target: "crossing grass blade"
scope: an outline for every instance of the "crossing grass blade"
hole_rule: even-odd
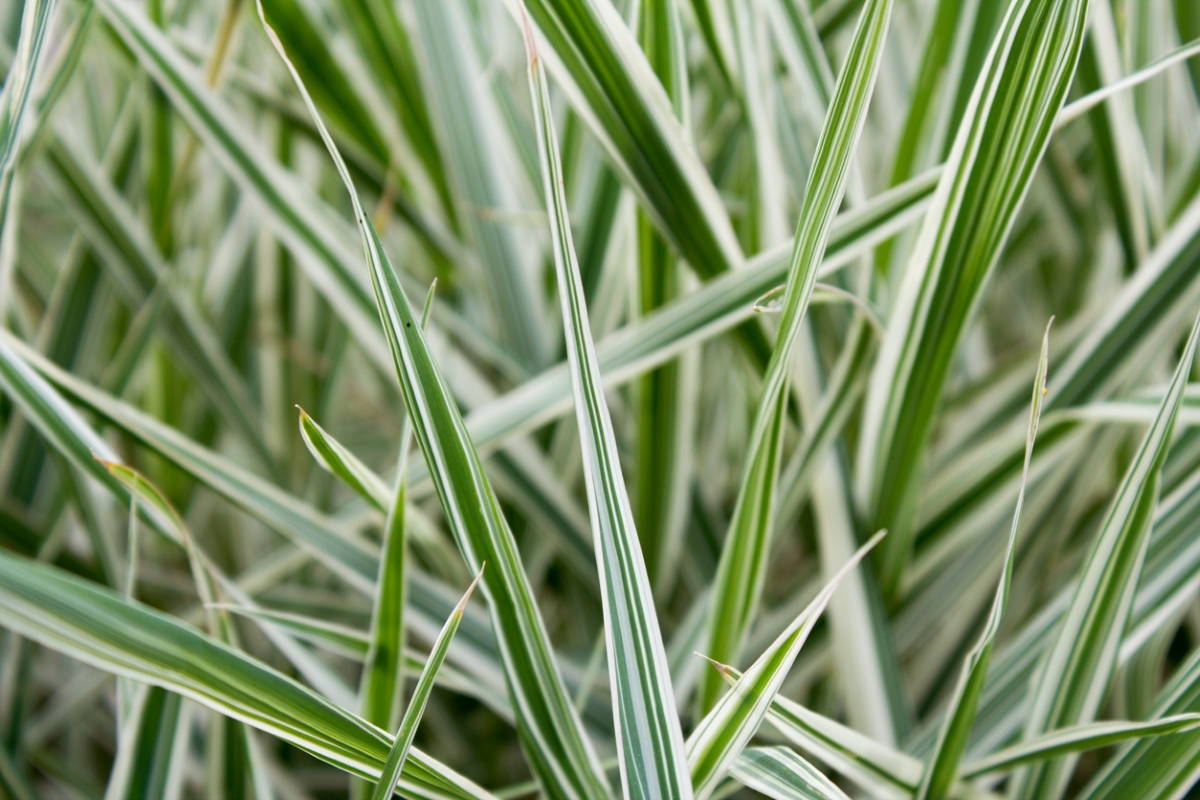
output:
[[[743,271],[721,276],[636,323],[626,326],[597,343],[597,355],[606,385],[615,385],[670,360],[688,347],[728,331],[753,316],[753,304],[758,298],[787,278],[794,246],[790,243],[754,257]],[[845,265],[920,216],[936,185],[938,173],[932,170],[874,198],[869,204],[838,216],[832,226],[818,278]],[[571,387],[565,364],[539,374],[508,394],[468,414],[467,427],[478,447],[486,449],[516,431],[533,428],[570,410]]]
[[[629,798],[692,797],[684,744],[650,582],[623,477],[617,444],[603,388],[588,316],[582,280],[574,250],[547,82],[531,27],[525,19],[525,35],[546,205],[550,211],[552,244],[583,458],[597,566],[601,582],[610,680],[613,685],[613,711],[619,749],[623,794]]]
[[[1112,501],[1108,513],[1085,560],[1078,583],[1055,642],[1037,676],[1025,729],[1026,740],[1067,726],[1089,722],[1096,716],[1113,672],[1119,643],[1127,622],[1146,551],[1150,526],[1161,488],[1161,472],[1173,434],[1178,413],[1200,335],[1200,321],[1198,317],[1161,407]],[[1064,758],[1016,773],[1013,797],[1058,797],[1065,789],[1075,759]]]
[[[511,533],[449,391],[430,354],[422,330],[370,220],[362,210],[346,167],[281,45],[263,19],[263,25],[300,90],[350,196],[370,271],[379,311],[415,434],[427,461],[449,525],[469,566],[478,570],[485,561],[494,565],[483,583],[525,751],[544,790],[558,798],[603,798],[605,781],[596,756],[565,689]]]
[[[834,720],[817,713],[781,695],[776,695],[772,701],[765,720],[767,725],[794,745],[816,757],[867,790],[885,796],[913,796],[920,782],[924,765],[912,756],[889,747]],[[734,685],[742,675],[734,668],[727,667],[721,671],[727,683]]]
[[[1143,722],[1100,722],[1059,729],[1042,736],[999,751],[984,759],[965,765],[960,773],[963,779],[971,779],[985,774],[1004,772],[1023,765],[1055,759],[1066,755],[1122,743],[1132,739],[1151,738],[1193,730],[1200,725],[1200,714],[1185,713]]]
[[[923,482],[926,445],[952,359],[1013,224],[1069,88],[1081,48],[1088,6],[1087,0],[1024,0],[1011,5],[982,70],[945,166],[933,204],[922,225],[889,316],[889,327],[869,388],[859,449],[859,494],[874,527],[887,527],[893,534],[881,555],[881,586],[887,599],[896,600],[900,575],[910,556],[919,489]]]
[[[141,605],[128,603],[119,595],[37,563],[0,552],[0,616],[5,626],[95,667],[175,692],[228,716],[283,739],[332,764],[363,777],[377,777],[392,741],[383,732],[343,711],[287,677],[167,615]],[[415,749],[400,788],[419,797],[486,800],[490,794]]]
[[[731,769],[731,775],[746,786],[775,800],[848,800],[847,795],[835,784],[812,765],[796,753],[784,747],[754,747],[743,750]]]
[[[322,563],[353,586],[370,593],[379,568],[378,556],[362,541],[351,537],[327,516],[220,455],[197,444],[145,414],[67,374],[6,334],[0,334],[0,376],[10,375],[12,382],[4,387],[9,396],[27,401],[31,418],[47,438],[72,463],[104,484],[122,504],[128,504],[128,492],[94,456],[99,455],[105,461],[117,461],[116,454],[79,416],[55,389],[60,390],[110,421],[258,519],[309,550]],[[428,578],[410,574],[410,588],[414,614],[420,619],[441,619],[445,612]],[[500,665],[487,627],[473,634],[486,640],[486,646],[460,663],[487,671]],[[166,519],[154,527],[164,533],[172,529]],[[54,386],[47,385],[39,376],[53,380]],[[494,683],[485,677],[483,683]]]
[[[386,800],[392,796],[401,777],[404,764],[410,750],[420,719],[433,688],[436,676],[446,656],[452,639],[461,621],[466,604],[482,576],[484,565],[471,583],[440,632],[421,673],[402,719],[379,780],[371,796],[372,800]]]
[[[858,550],[850,560],[829,580],[821,591],[738,680],[732,690],[720,698],[716,706],[700,722],[687,740],[687,752],[695,795],[703,800],[711,795],[734,761],[753,736],[766,715],[788,672],[828,602],[842,581],[887,533],[881,530]],[[713,660],[718,673],[723,679],[730,668]]]
[[[1080,797],[1089,799],[1129,797],[1163,798],[1184,796],[1195,782],[1200,751],[1200,733],[1194,732],[1137,741],[1126,745],[1100,770],[1080,793]],[[1169,716],[1196,712],[1200,707],[1200,653],[1194,653],[1180,667],[1159,696],[1150,718],[1156,720]]]
[[[984,631],[967,656],[933,753],[916,796],[918,800],[940,800],[948,796],[959,769],[959,763],[966,748],[988,672],[995,641],[1008,600],[1022,507],[1045,394],[1048,371],[1050,328],[1048,324],[1042,343],[1042,348],[1034,380],[1022,478],[1003,563],[1002,573]]]
[[[760,599],[774,523],[790,358],[829,238],[831,224],[842,199],[847,177],[873,92],[891,12],[892,0],[876,0],[866,3],[834,92],[813,163],[796,233],[777,338],[760,393],[740,488],[717,570],[706,648],[709,656],[724,663],[736,662]],[[698,709],[704,714],[714,707],[724,687],[719,674],[705,672],[698,694]]]

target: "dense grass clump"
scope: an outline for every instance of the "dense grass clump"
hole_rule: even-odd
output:
[[[1193,378],[1200,327],[1200,4],[1184,0],[12,0],[0,7],[0,795],[20,800],[384,800],[394,793],[422,800],[719,800],[734,794],[786,800],[997,798],[1185,798],[1200,777],[1200,424]]]

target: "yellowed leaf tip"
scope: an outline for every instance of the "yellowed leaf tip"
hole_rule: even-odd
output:
[[[481,564],[480,569],[462,597],[455,609],[455,613],[460,613],[465,610],[466,605],[483,575],[486,565],[486,561]]]
[[[695,650],[692,654],[707,661],[723,676],[727,676],[731,674],[731,668],[728,666],[708,656]]]

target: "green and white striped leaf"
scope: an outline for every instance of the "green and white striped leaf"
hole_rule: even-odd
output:
[[[386,734],[348,714],[284,675],[160,612],[126,600],[119,595],[37,563],[0,552],[0,619],[6,627],[95,667],[175,692],[228,716],[283,739],[336,766],[363,777],[378,777],[392,741]],[[428,756],[414,750],[400,788],[422,798],[451,798],[485,800],[492,795]]]
[[[784,747],[752,747],[744,750],[738,757],[730,771],[731,775],[746,786],[775,800],[848,800],[846,794],[811,764],[793,751]]]
[[[1054,643],[1036,678],[1025,728],[1026,740],[1063,727],[1093,721],[1106,692],[1115,666],[1117,650],[1130,613],[1149,538],[1150,525],[1159,499],[1162,467],[1173,436],[1176,419],[1200,335],[1200,321],[1198,317],[1157,417],[1130,465],[1082,567],[1081,576]],[[1065,758],[1016,773],[1012,796],[1023,798],[1059,797],[1065,789],[1075,759]]]
[[[766,724],[794,745],[810,753],[867,790],[886,797],[911,797],[918,787],[924,768],[922,763],[914,757],[885,745],[834,720],[817,713],[781,695],[776,695],[772,701],[766,717]],[[728,683],[735,685],[742,675],[738,670],[727,667],[721,672]]]
[[[394,494],[378,475],[328,433],[302,409],[299,409],[299,429],[304,442],[313,458],[327,471],[341,479],[344,483],[381,511],[389,506]]]
[[[1128,744],[1100,769],[1078,796],[1092,800],[1135,797],[1159,800],[1184,797],[1190,791],[1200,771],[1200,731],[1183,734],[1142,740]],[[1200,707],[1200,651],[1194,651],[1160,694],[1151,719],[1196,712]]]
[[[952,698],[935,748],[916,796],[918,800],[941,800],[948,796],[956,776],[962,755],[966,748],[988,672],[995,640],[1007,605],[1020,522],[1020,516],[1044,399],[1048,368],[1050,327],[1048,323],[1042,342],[1042,349],[1035,375],[1021,484],[1004,557],[1002,572],[992,607],[982,634],[967,656]]]
[[[370,647],[365,657],[359,692],[359,705],[363,718],[389,731],[396,724],[403,694],[402,674],[407,598],[408,525],[407,504],[407,464],[412,442],[412,422],[406,417],[401,433],[397,469],[397,483],[384,524],[384,537],[371,620]],[[435,286],[431,286],[425,302],[420,326],[425,329],[432,308]],[[461,618],[462,612],[459,608],[451,617]]]
[[[583,284],[575,254],[546,77],[536,47],[533,31],[526,19],[525,35],[546,205],[550,212],[552,245],[579,430],[597,566],[601,584],[609,670],[624,796],[641,800],[664,797],[687,799],[693,796],[684,744],[650,583],[622,473],[619,454],[592,339]]]
[[[889,327],[868,391],[859,450],[858,491],[873,527],[885,527],[894,532],[882,554],[881,584],[886,597],[895,598],[901,572],[910,555],[918,498],[925,471],[925,449],[953,357],[1030,184],[1074,74],[1087,17],[1088,0],[1022,0],[1011,5],[978,80],[943,172],[933,205],[922,226],[889,315]]]
[[[386,800],[391,797],[401,779],[403,767],[410,750],[422,714],[434,685],[436,676],[446,656],[452,639],[461,621],[465,607],[482,574],[482,566],[481,573],[475,577],[443,627],[436,640],[418,680],[402,719],[397,733],[372,796],[372,800]]]
[[[373,227],[361,208],[347,169],[277,38],[263,21],[265,29],[288,66],[344,182],[355,211],[381,317],[410,418],[439,495],[447,521],[468,565],[478,570],[484,562],[494,564],[483,583],[525,749],[543,789],[558,798],[601,798],[606,794],[600,765],[565,689],[512,536],[449,389],[433,361],[422,330]]]
[[[538,48],[575,109],[601,143],[617,172],[638,195],[643,208],[699,276],[706,278],[741,267],[745,259],[715,187],[687,138],[683,124],[676,118],[672,104],[636,39],[615,7],[604,0],[535,0],[525,5],[542,38]],[[506,0],[515,17],[520,17],[517,1]]]
[[[842,200],[849,171],[871,98],[892,8],[892,0],[872,0],[865,5],[835,91],[817,149],[801,209],[776,343],[765,375],[750,435],[742,481],[717,570],[706,648],[709,656],[723,663],[736,662],[760,600],[774,522],[791,353],[812,293],[829,236],[832,221]],[[701,681],[698,702],[702,714],[712,709],[724,688],[719,675],[707,671]]]
[[[1051,760],[1066,755],[1118,744],[1134,739],[1150,738],[1193,730],[1200,726],[1200,714],[1187,713],[1141,722],[1100,722],[1059,729],[1032,740],[1026,741],[997,752],[986,758],[963,766],[961,777],[971,779],[985,774],[1004,772],[1023,765]]]
[[[858,550],[850,560],[829,580],[821,591],[738,680],[732,690],[722,697],[712,711],[703,718],[687,740],[688,757],[695,795],[702,800],[710,796],[733,762],[753,736],[767,713],[786,676],[820,615],[841,582],[885,535],[886,531],[880,531]],[[730,668],[714,661],[717,670],[723,676]]]

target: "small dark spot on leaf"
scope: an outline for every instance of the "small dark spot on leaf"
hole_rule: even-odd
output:
[[[411,327],[411,323],[406,323],[406,328],[410,328]]]

